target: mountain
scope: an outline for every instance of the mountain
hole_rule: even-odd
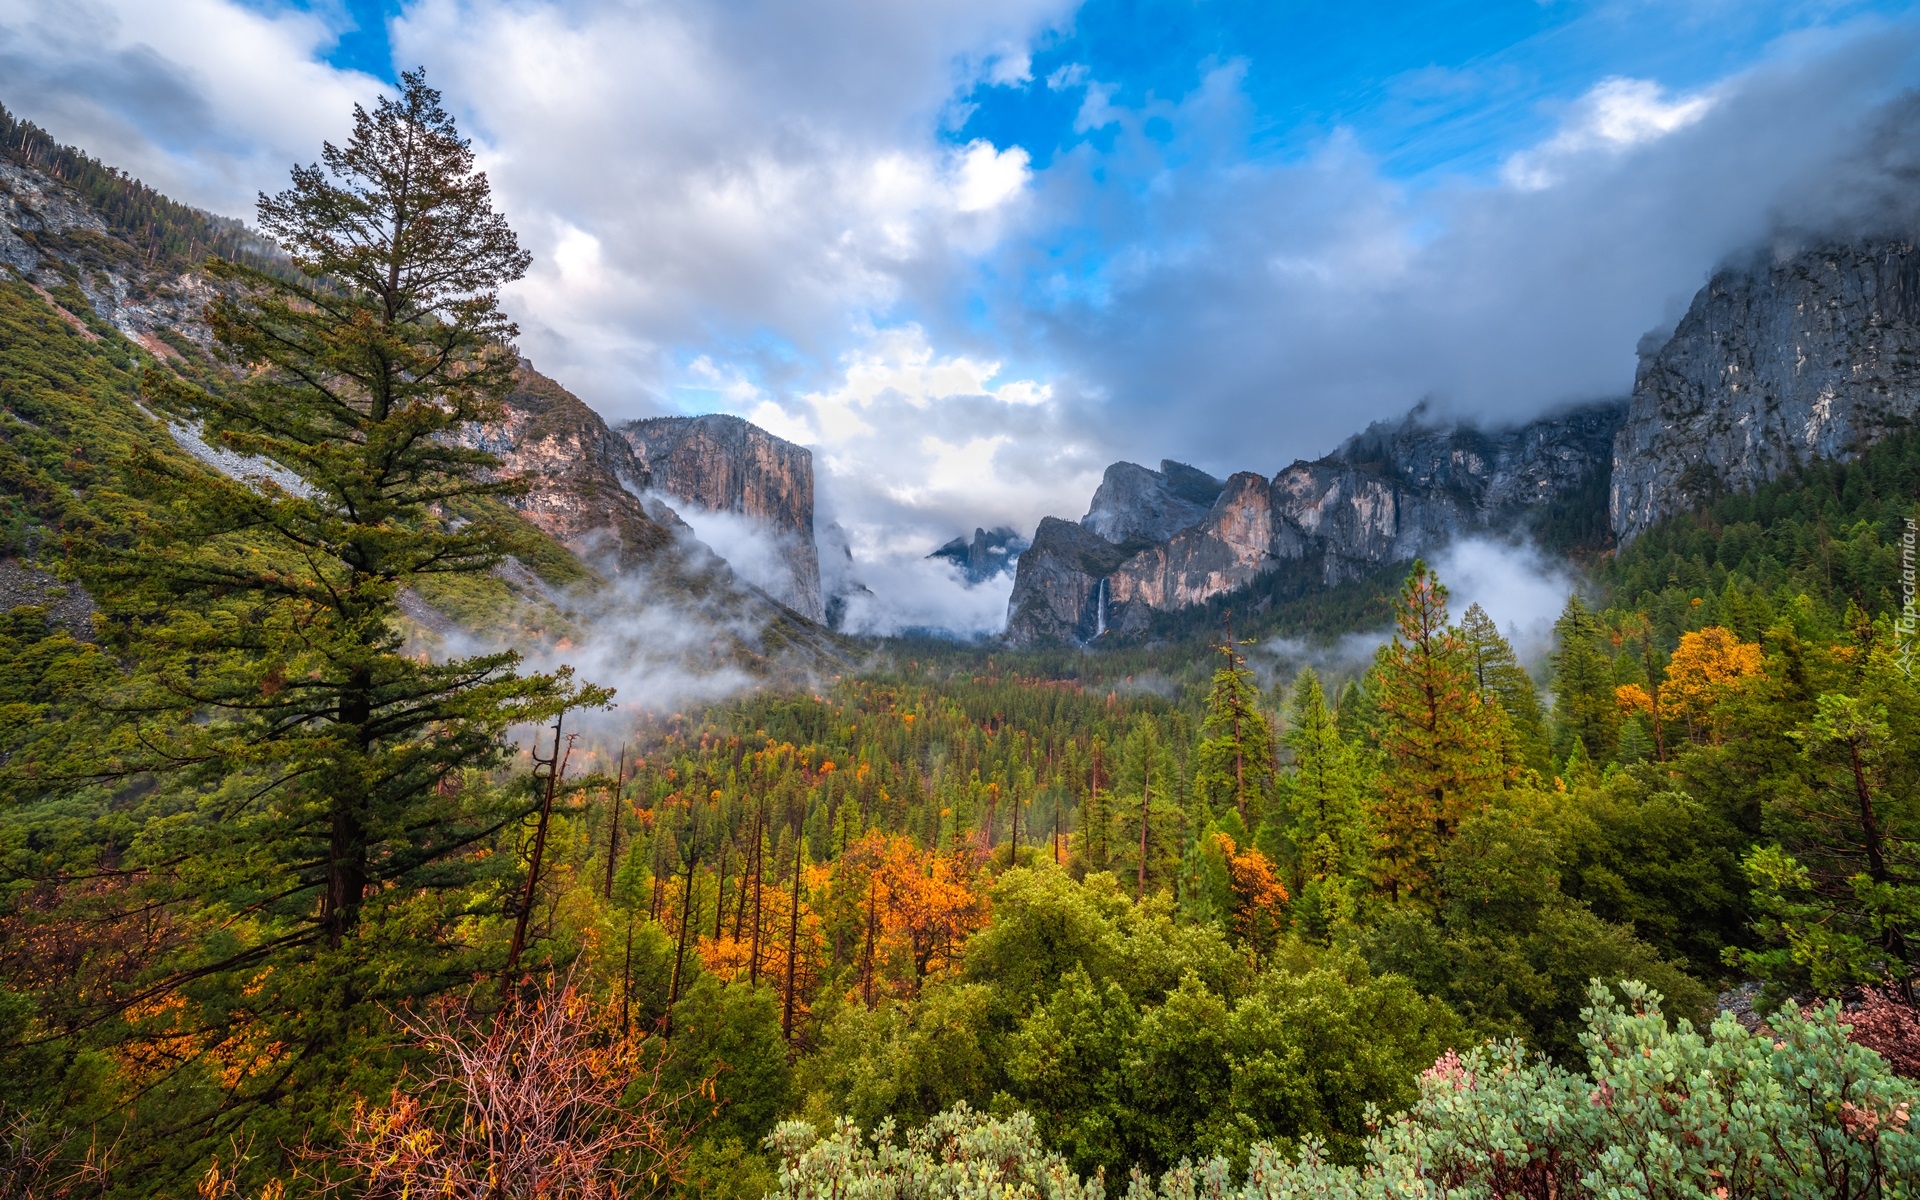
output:
[[[529,491],[486,515],[518,524],[521,549],[489,582],[403,596],[403,609],[420,629],[436,637],[461,628],[499,638],[576,640],[596,627],[620,626],[637,606],[672,610],[683,666],[771,669],[796,654],[802,668],[840,662],[845,649],[818,624],[817,561],[811,553],[811,467],[807,453],[733,418],[732,451],[692,462],[668,454],[662,461],[676,488],[694,496],[722,495],[741,478],[753,479],[770,444],[774,461],[787,464],[790,485],[782,503],[810,532],[796,576],[815,579],[813,597],[769,595],[710,551],[671,507],[631,438],[614,432],[590,407],[523,360],[500,420],[467,428],[462,440],[498,455],[500,476],[527,479]],[[215,471],[273,471],[271,464],[236,463],[199,440],[185,414],[154,413],[138,404],[138,371],[164,368],[217,386],[229,368],[213,359],[204,310],[215,286],[197,266],[211,250],[272,270],[291,269],[277,250],[232,221],[181,205],[0,112],[0,274],[18,278],[13,347],[27,367],[58,380],[57,362],[84,354],[109,383],[60,385],[57,423],[72,433],[61,445],[14,437],[18,459],[0,471],[0,524],[9,532],[0,554],[29,552],[38,537],[15,532],[85,519],[88,488],[62,482],[65,460],[114,462],[133,444],[178,447]],[[25,392],[0,395],[0,418],[26,419]],[[719,482],[702,481],[699,470],[713,470]]]
[[[1629,401],[1587,406],[1502,430],[1432,422],[1421,408],[1397,424],[1377,423],[1320,460],[1297,462],[1269,479],[1245,472],[1220,483],[1189,467],[1163,462],[1158,473],[1128,462],[1111,466],[1079,525],[1048,518],[1022,558],[1009,608],[1007,636],[1017,644],[1139,634],[1156,614],[1196,607],[1277,572],[1286,595],[1339,584],[1437,550],[1465,533],[1526,533],[1554,549],[1626,544],[1663,520],[1786,477],[1815,461],[1844,461],[1920,417],[1920,250],[1912,239],[1874,238],[1782,251],[1725,266],[1700,290],[1670,336],[1647,338]]]
[[[742,517],[745,529],[715,526],[709,542],[734,541],[742,533],[763,543],[740,552],[735,565],[779,600],[811,620],[824,621],[827,615],[821,587],[820,556],[814,529],[814,482],[811,452],[730,414],[633,420],[618,427],[631,447],[649,487],[695,512]]]
[[[1667,515],[1696,508],[1724,492],[1745,492],[1816,459],[1844,460],[1920,413],[1920,257],[1912,240],[1867,240],[1852,244],[1832,244],[1722,270],[1699,292],[1669,339],[1640,361],[1627,420],[1617,436],[1610,509],[1612,530],[1624,543]]]
[[[957,536],[925,557],[932,559],[943,559],[961,568],[967,583],[971,586],[1014,571],[1020,556],[1029,544],[1011,528],[999,527],[990,531],[977,527],[971,540]]]
[[[1193,607],[1275,572],[1295,574],[1310,585],[1331,586],[1438,549],[1456,537],[1477,532],[1530,533],[1549,541],[1572,541],[1602,527],[1613,440],[1627,413],[1624,403],[1611,402],[1582,407],[1519,426],[1494,430],[1433,421],[1423,406],[1397,424],[1377,423],[1320,460],[1297,462],[1270,478],[1254,472],[1239,472],[1223,482],[1185,465],[1166,461],[1157,472],[1126,462],[1109,468],[1086,516],[1077,525],[1052,517],[1042,522],[1020,563],[1009,605],[1008,638],[1017,644],[1139,634],[1156,614]]]

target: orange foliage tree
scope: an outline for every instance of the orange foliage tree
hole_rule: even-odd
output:
[[[1226,863],[1233,894],[1232,930],[1238,940],[1258,953],[1269,950],[1285,927],[1290,897],[1268,857],[1255,847],[1239,848],[1229,835],[1217,832],[1212,835]]]
[[[861,998],[871,1004],[877,989],[911,996],[927,976],[954,967],[967,938],[986,923],[990,905],[976,883],[976,858],[965,850],[944,854],[918,847],[911,838],[875,830],[852,842],[832,870],[826,903],[835,927],[852,932]]]
[[[1764,677],[1764,664],[1760,645],[1740,642],[1730,630],[1714,625],[1697,631],[1683,634],[1666,670],[1666,682],[1661,694],[1667,709],[1687,721],[1690,734],[1697,738],[1704,734],[1717,744],[1723,733],[1720,706],[1746,682]]]

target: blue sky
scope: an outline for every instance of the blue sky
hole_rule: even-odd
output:
[[[1083,94],[1048,86],[1048,77],[1078,67],[1113,90],[1114,102],[1133,105],[1190,94],[1206,71],[1224,63],[1245,63],[1245,91],[1253,112],[1244,134],[1249,156],[1298,155],[1338,127],[1352,130],[1394,176],[1484,172],[1552,127],[1555,110],[1607,76],[1654,78],[1683,91],[1711,82],[1767,56],[1781,38],[1873,14],[1893,17],[1912,11],[1909,4],[1838,0],[1833,3],[1724,2],[1678,3],[1560,0],[1480,0],[1362,5],[1241,0],[1094,0],[1078,7],[1065,28],[1046,32],[1032,49],[1030,81],[1018,86],[982,82],[958,99],[965,119],[945,126],[945,136],[963,142],[976,137],[1025,147],[1040,168],[1060,149],[1106,139],[1073,129]],[[323,0],[293,5],[325,16],[338,34],[323,61],[392,82],[398,74],[387,24],[404,9],[403,0]],[[271,10],[279,0],[252,0],[252,7]]]
[[[1827,236],[1854,213],[1876,131],[1915,135],[1900,99],[1920,83],[1920,22],[1907,4],[1596,0],[1350,5],[1183,0],[160,0],[0,0],[0,102],[180,197],[241,217],[404,66],[422,62],[480,151],[500,202],[536,263],[506,297],[532,359],[610,417],[725,408],[816,449],[822,513],[845,526],[856,557],[907,595],[924,550],[982,524],[1030,529],[1043,514],[1077,516],[1107,462],[1180,458],[1215,472],[1274,471],[1423,400],[1468,419],[1500,423],[1631,389],[1638,342],[1672,325],[1716,266],[1785,237]],[[907,623],[991,624],[994,600],[921,589],[942,612],[901,613]]]

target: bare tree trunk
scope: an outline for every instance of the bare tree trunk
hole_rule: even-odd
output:
[[[749,986],[756,985],[761,956],[761,945],[763,926],[762,890],[764,879],[764,869],[762,857],[765,840],[764,835],[755,842],[755,867],[753,885],[753,918]]]
[[[536,888],[541,869],[556,784],[561,770],[561,721],[557,719],[554,728],[554,746],[551,757],[545,762],[548,772],[521,904],[510,945],[505,976],[508,981],[516,970],[525,945],[527,928],[533,908]]]
[[[607,859],[603,897],[610,900],[614,881],[618,842],[620,809],[624,784],[624,770],[626,749],[622,746],[616,784],[609,804],[609,817]]]
[[[867,924],[864,955],[863,990],[863,998],[866,1005],[871,1008],[873,1001],[874,947],[877,919],[876,907],[877,903],[876,888],[878,883],[870,873]]]
[[[785,975],[785,988],[783,1022],[783,1036],[791,1043],[794,1010],[797,957],[797,940],[804,838],[796,826],[796,848],[790,912],[788,954]]]
[[[724,889],[728,842],[723,835],[719,853],[716,887],[716,917],[713,937],[717,942],[722,935],[724,915]]]
[[[629,910],[626,927],[625,950],[623,959],[622,1018],[622,1030],[624,1034],[630,1031],[630,1003],[632,983],[631,960],[633,921],[631,909]]]
[[[1136,896],[1136,901],[1143,899],[1146,877],[1149,834],[1150,802],[1150,764],[1143,773],[1143,796],[1141,816],[1141,826]]]
[[[688,862],[675,964],[670,985],[670,993],[664,1031],[665,1036],[671,1036],[673,1028],[673,1007],[678,1000],[688,933],[693,923],[694,915],[691,909],[694,876],[697,866],[698,855],[695,849]]]

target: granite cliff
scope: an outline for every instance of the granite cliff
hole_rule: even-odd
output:
[[[1480,532],[1543,534],[1590,523],[1603,507],[1614,437],[1625,415],[1624,404],[1606,402],[1502,430],[1433,422],[1422,408],[1396,424],[1378,423],[1319,460],[1297,462],[1271,477],[1244,471],[1222,482],[1183,464],[1163,462],[1158,472],[1125,462],[1109,468],[1089,512],[1077,525],[1052,518],[1043,521],[1018,567],[1006,635],[1017,644],[1135,634],[1145,630],[1153,613],[1187,608],[1233,591],[1270,572],[1301,572],[1318,585],[1332,585],[1435,550],[1458,536]]]
[[[1668,340],[1640,362],[1627,419],[1616,440],[1610,509],[1612,528],[1623,543],[1671,512],[1687,510],[1719,492],[1750,489],[1814,458],[1847,458],[1894,426],[1920,414],[1920,252],[1911,240],[1877,240],[1826,246],[1722,270],[1700,291]]]
[[[612,432],[594,410],[523,360],[501,421],[470,427],[466,441],[499,457],[499,476],[526,480],[530,490],[510,502],[524,517],[584,560],[607,562],[616,572],[652,562],[680,536],[691,532],[666,505],[642,501],[649,485],[648,472],[625,439]]]
[[[681,506],[741,517],[770,541],[771,558],[760,582],[770,594],[815,622],[826,618],[814,524],[814,484],[811,452],[733,415],[712,415],[643,419],[622,424],[619,431],[631,448],[649,487]]]
[[[976,527],[971,540],[957,536],[926,556],[930,559],[943,559],[960,568],[967,583],[975,586],[1001,575],[1015,572],[1019,557],[1028,546],[1027,541],[1010,528],[1000,527],[992,530]]]

